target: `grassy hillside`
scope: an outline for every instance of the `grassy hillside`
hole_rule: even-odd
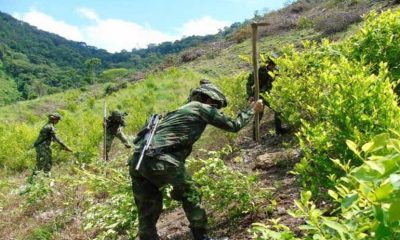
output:
[[[98,49],[83,42],[71,41],[57,35],[40,30],[5,13],[0,12],[0,60],[4,74],[15,82],[21,99],[32,99],[49,94],[53,94],[67,89],[76,88],[100,82],[107,82],[112,80],[109,75],[111,70],[115,74],[119,72],[118,77],[123,77],[129,73],[147,70],[161,63],[174,61],[172,55],[180,53],[186,49],[221,40],[241,26],[241,23],[235,23],[214,35],[202,36],[192,36],[171,42],[165,42],[157,45],[151,44],[145,49],[131,49],[112,54],[103,49]],[[7,102],[0,102],[1,105],[19,100],[11,97]]]

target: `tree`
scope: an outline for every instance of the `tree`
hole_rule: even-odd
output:
[[[101,65],[101,60],[98,58],[90,58],[85,61],[85,65],[87,70],[87,77],[88,79],[90,84],[93,84],[95,80],[96,76],[96,68]]]

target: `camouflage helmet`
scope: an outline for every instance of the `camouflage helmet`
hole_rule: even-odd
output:
[[[220,108],[222,108],[227,106],[227,100],[225,96],[219,88],[209,82],[210,83],[205,83],[196,88],[191,91],[189,98],[190,101],[196,100],[197,96],[201,95],[205,95],[209,97],[211,99],[216,102],[217,106],[215,107]]]
[[[128,115],[127,113],[117,109],[117,110],[112,111],[110,115],[111,115],[111,118],[116,118],[114,119],[121,118],[122,118]]]
[[[50,119],[61,120],[62,118],[60,114],[55,112],[53,113],[48,114],[48,118]]]
[[[199,81],[199,85],[207,84],[211,84],[211,82],[207,79],[202,79]]]
[[[267,65],[276,65],[276,60],[279,56],[275,52],[271,52],[267,57]]]

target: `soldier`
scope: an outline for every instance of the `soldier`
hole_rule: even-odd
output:
[[[64,144],[62,140],[57,136],[56,131],[55,125],[61,120],[61,116],[57,113],[52,113],[48,115],[49,121],[41,130],[39,135],[33,146],[35,149],[37,154],[37,158],[36,167],[34,173],[37,171],[43,171],[47,173],[51,170],[52,164],[52,151],[50,147],[52,141],[57,142],[63,149],[67,151],[72,152],[70,148]]]
[[[121,141],[125,146],[127,148],[131,148],[131,146],[129,143],[128,139],[125,135],[122,130],[125,125],[126,125],[125,121],[125,117],[128,115],[126,112],[122,112],[119,110],[114,110],[108,118],[107,117],[106,124],[106,160],[110,159],[109,158],[109,151],[110,153],[112,143],[115,137],[116,137],[121,140]]]
[[[185,160],[192,151],[192,146],[200,137],[208,124],[230,132],[237,132],[250,122],[255,112],[259,112],[263,110],[262,102],[252,103],[247,110],[240,113],[235,120],[223,115],[217,110],[227,106],[227,100],[221,91],[211,83],[205,83],[190,92],[189,102],[176,110],[165,115],[157,128],[149,149],[145,154],[143,161],[138,171],[135,170],[143,145],[144,133],[140,132],[134,141],[135,147],[134,153],[129,160],[129,166],[135,202],[138,208],[139,228],[138,234],[141,240],[155,240],[159,239],[156,228],[156,224],[161,213],[163,196],[160,188],[168,184],[172,185],[171,198],[181,202],[187,218],[190,223],[190,228],[195,240],[211,240],[206,231],[207,223],[206,211],[201,207],[200,197],[193,181],[186,171]]]
[[[276,64],[271,57],[268,57],[266,65],[259,67],[258,71],[259,85],[260,89],[260,93],[269,93],[272,88],[272,84],[275,79],[271,74],[272,72],[277,70]],[[277,134],[282,134],[287,132],[287,129],[283,128],[281,120],[278,113],[270,107],[270,105],[266,99],[261,96],[260,95],[260,99],[262,99],[264,105],[268,106],[274,113],[274,121],[275,129]],[[246,91],[249,99],[254,99],[254,76],[252,72],[248,77],[246,85]],[[260,122],[263,116],[264,111],[259,113]],[[253,126],[253,140],[255,137],[255,126]]]

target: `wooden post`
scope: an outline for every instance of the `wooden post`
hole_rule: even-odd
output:
[[[106,161],[107,161],[107,155],[106,151],[107,139],[107,107],[106,102],[104,99],[103,112],[103,144],[103,160]]]
[[[252,57],[253,67],[254,87],[254,99],[256,102],[259,98],[259,84],[258,73],[257,44],[258,27],[256,22],[255,24],[255,22],[251,24],[252,30]],[[258,111],[255,115],[254,123],[255,131],[255,140],[256,142],[260,142],[260,132],[259,119],[259,115]]]
[[[252,30],[252,55],[254,83],[254,99],[256,102],[259,98],[259,87],[258,68],[258,62],[257,55],[258,57],[257,46],[258,26],[266,26],[269,24],[267,23],[258,23],[254,22],[251,24]],[[260,142],[260,130],[259,113],[256,113],[255,116],[254,126],[255,128],[255,138],[256,142]]]

